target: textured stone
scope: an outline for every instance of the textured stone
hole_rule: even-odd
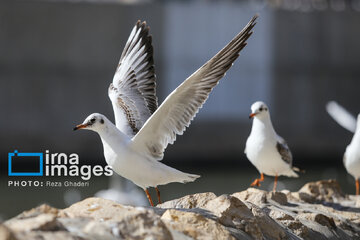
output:
[[[0,239],[3,240],[16,240],[16,239],[12,231],[4,225],[2,224],[0,224]]]
[[[177,199],[169,201],[166,202],[162,204],[158,204],[157,207],[166,209],[169,208],[182,208],[186,209],[201,208],[207,204],[207,202],[211,200],[216,198],[216,194],[209,192],[205,193],[201,193],[190,195]]]
[[[321,181],[306,183],[299,191],[299,198],[304,201],[307,202],[313,203],[315,201],[323,201],[338,202],[339,199],[343,199],[345,197],[341,190],[340,186],[336,180],[321,180]]]
[[[324,226],[327,226],[329,228],[335,229],[336,227],[335,223],[333,218],[328,217],[323,214],[315,214],[314,218],[312,219],[316,222]]]
[[[262,239],[263,236],[254,216],[251,211],[242,201],[235,197],[227,195],[222,195],[210,201],[206,204],[205,208],[213,213],[217,216],[219,222],[226,226],[237,228],[242,230],[248,234],[255,239]]]
[[[121,205],[109,200],[97,198],[90,198],[74,204],[68,208],[60,210],[44,205],[24,212],[0,225],[0,239],[11,240],[59,240],[66,239],[74,240],[161,239],[187,240],[194,239],[294,239],[316,240],[329,239],[360,239],[360,211],[358,207],[360,196],[344,196],[335,180],[312,182],[307,184],[297,192],[286,191],[271,193],[253,188],[230,195],[225,194],[218,197],[213,193],[200,193],[187,196],[160,204],[154,208],[134,207]]]
[[[285,229],[280,225],[276,222],[263,211],[261,209],[254,205],[252,208],[252,212],[256,219],[256,221],[261,230],[262,233],[265,238],[277,240],[284,239],[288,239]]]
[[[95,238],[89,237],[85,237],[77,236],[71,233],[64,231],[47,232],[45,231],[32,231],[30,232],[20,232],[16,234],[17,240],[101,240]]]
[[[288,203],[286,194],[285,194],[281,192],[271,192],[268,194],[268,198],[282,205],[286,205]]]
[[[41,214],[43,215],[38,215],[34,217],[26,218],[21,218],[23,219],[16,218],[12,220],[5,222],[5,225],[13,231],[17,232],[22,231],[34,231],[38,230],[45,231],[51,231],[60,229],[62,227],[60,223],[57,222],[56,217],[56,216],[49,214]]]
[[[56,216],[58,214],[59,210],[50,206],[46,204],[43,204],[35,208],[31,209],[27,211],[25,211],[14,218],[21,219],[35,217],[42,214],[48,214]]]
[[[232,196],[233,196],[243,201],[251,202],[252,203],[258,205],[265,204],[267,201],[267,192],[265,191],[253,188],[250,188],[244,191],[232,194]]]
[[[219,223],[213,220],[192,212],[186,212],[173,209],[169,209],[162,215],[161,219],[171,228],[183,233],[188,236],[198,240],[205,239],[203,240],[209,239],[230,240],[235,239],[226,229],[226,228]]]
[[[294,218],[289,214],[282,210],[278,209],[271,209],[269,213],[269,216],[275,220],[279,221],[290,220],[294,220]]]
[[[108,232],[112,233],[112,236],[130,239],[173,239],[170,232],[157,214],[153,211],[145,208],[125,206],[116,203],[110,200],[95,198],[89,198],[81,202],[74,204],[68,208],[63,210],[59,214],[58,216],[70,218],[90,218],[98,222],[90,222],[83,228],[83,232],[89,235],[97,235],[109,238],[111,237]],[[105,221],[110,223],[104,223]]]

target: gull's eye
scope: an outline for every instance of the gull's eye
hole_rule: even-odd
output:
[[[100,121],[101,124],[104,124],[104,120],[102,118]]]
[[[97,120],[94,118],[93,118],[89,121],[92,123],[93,123]]]
[[[263,109],[263,107],[261,107],[260,106],[259,111],[262,111]]]

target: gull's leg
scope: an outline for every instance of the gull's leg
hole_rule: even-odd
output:
[[[162,202],[160,196],[160,192],[157,187],[155,187],[158,199],[158,203],[161,204]]]
[[[147,189],[145,189],[145,192],[149,201],[152,207],[153,206],[154,206],[153,202],[149,193]]]
[[[251,185],[249,186],[256,186],[260,187],[260,185],[261,187],[260,182],[264,181],[264,177],[263,173],[261,173],[261,177],[259,179],[255,179]]]
[[[356,195],[359,195],[359,179],[356,179],[356,183],[355,181],[356,185]]]
[[[277,183],[278,179],[278,175],[276,173],[275,177],[273,189],[273,192],[276,192]]]

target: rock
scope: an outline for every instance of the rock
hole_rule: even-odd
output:
[[[32,231],[30,232],[20,232],[16,234],[17,240],[86,240],[98,240],[94,238],[85,238],[78,236],[76,236],[69,232],[63,231],[50,232],[40,231]]]
[[[244,191],[232,194],[232,196],[233,196],[243,201],[250,202],[258,206],[259,206],[263,205],[267,203],[269,199],[283,205],[287,204],[287,194],[286,194],[282,192],[272,192],[268,193],[265,191],[253,188],[250,188]]]
[[[172,239],[172,235],[164,223],[160,218],[160,216],[153,214],[148,211],[140,214],[135,214],[127,215],[122,221],[118,221],[113,229],[112,227],[112,232],[117,236],[127,239],[157,239],[161,240]]]
[[[287,213],[287,212],[277,209],[271,209],[269,213],[269,216],[273,219],[279,221],[290,220],[294,220],[294,217]]]
[[[265,191],[253,188],[250,188],[244,191],[232,194],[232,196],[233,196],[243,201],[245,201],[250,202],[259,206],[259,205],[267,203],[267,192]]]
[[[34,217],[24,218],[20,219],[16,218],[10,221],[5,222],[5,225],[13,231],[17,232],[22,231],[34,231],[38,230],[45,231],[50,231],[57,230],[62,228],[61,224],[56,220],[56,216],[49,214],[45,213],[45,214],[38,215]]]
[[[263,211],[261,209],[254,205],[252,209],[252,212],[256,219],[257,224],[260,228],[261,232],[265,238],[270,239],[278,240],[283,239],[288,239],[285,229],[280,225],[276,222]]]
[[[16,239],[12,231],[4,225],[2,224],[0,224],[0,239],[3,240],[16,240]]]
[[[323,201],[336,202],[340,199],[342,199],[345,197],[341,190],[340,186],[336,180],[320,180],[322,181],[312,182],[308,183],[302,187],[299,191],[299,198],[304,201],[306,202],[313,203],[316,201]]]
[[[228,240],[235,239],[226,229],[226,228],[219,223],[213,220],[192,212],[186,212],[173,209],[169,209],[162,215],[161,219],[171,228],[183,233],[188,236],[192,238],[201,240],[211,239]]]
[[[315,214],[314,218],[312,219],[316,222],[320,224],[329,228],[335,229],[336,227],[335,223],[333,218],[328,217],[322,214]]]
[[[141,211],[136,208],[124,206],[109,200],[97,198],[89,198],[77,203],[72,205],[68,208],[59,211],[58,216],[62,217],[73,218],[91,218],[97,220],[115,220],[121,218],[128,213],[131,214],[131,213]]]
[[[135,207],[118,204],[112,201],[98,198],[89,198],[74,204],[68,208],[61,210],[45,205],[24,212],[0,225],[0,240],[36,240],[40,239],[49,240],[105,240],[128,239],[169,239],[179,240],[202,239],[299,239],[325,239],[360,239],[360,196],[345,196],[335,180],[308,183],[297,192],[286,191],[271,193],[253,188],[230,195],[225,194],[217,197],[214,193],[200,193],[187,196],[160,204],[154,208]]]
[[[157,205],[158,208],[168,209],[169,208],[181,208],[186,209],[201,208],[206,205],[207,202],[211,200],[216,198],[216,194],[209,192],[205,193],[200,193],[186,196],[179,199],[168,201],[164,203],[160,204]]]
[[[288,203],[286,194],[285,194],[281,192],[271,192],[268,194],[268,198],[282,205],[286,205]]]
[[[297,236],[304,239],[316,239],[314,236],[315,233],[310,229],[303,224],[303,223],[298,220],[284,220],[286,221],[282,221],[282,224],[286,226],[289,229]]]
[[[111,237],[108,232],[112,233],[112,236],[130,239],[145,239],[149,238],[160,239],[172,239],[171,234],[164,223],[161,221],[160,216],[156,215],[154,211],[145,208],[125,206],[116,203],[110,200],[95,198],[88,198],[65,209],[59,212],[59,216],[70,218],[90,218],[97,221],[95,222],[90,222],[83,228],[83,232],[90,235],[97,235],[109,238]],[[111,223],[105,224],[105,220]]]
[[[47,214],[56,216],[58,214],[59,210],[50,206],[46,204],[43,204],[35,208],[31,209],[27,211],[25,211],[14,218],[21,219],[35,217],[42,214]]]
[[[242,201],[235,197],[227,195],[223,195],[210,201],[205,205],[205,209],[209,210],[216,215],[219,222],[225,226],[237,228],[242,230],[248,234],[254,239],[262,239],[263,236],[254,216],[251,211]]]

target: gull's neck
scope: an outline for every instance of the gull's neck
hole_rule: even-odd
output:
[[[98,133],[103,143],[105,143],[111,147],[112,149],[116,149],[121,148],[121,147],[126,145],[131,139],[126,135],[119,130],[116,126],[107,119],[105,119],[105,124],[104,128],[98,131]]]
[[[263,136],[265,137],[274,136],[275,138],[276,134],[272,124],[270,116],[269,115],[260,119],[256,117],[254,118],[252,127],[251,134],[255,134],[257,136]]]

